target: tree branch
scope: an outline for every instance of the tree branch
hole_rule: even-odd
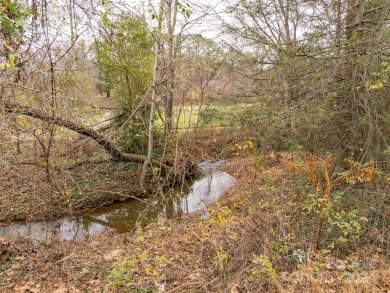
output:
[[[5,111],[9,113],[13,113],[18,114],[29,116],[44,121],[66,128],[93,139],[100,145],[113,157],[114,161],[123,162],[133,162],[141,164],[146,160],[145,156],[134,154],[123,153],[117,149],[115,145],[99,132],[93,129],[68,120],[65,120],[59,117],[51,116],[39,110],[26,106],[14,103],[8,102],[3,100],[3,106]],[[171,172],[172,168],[162,163],[158,160],[152,160],[152,164],[161,168],[166,172]]]

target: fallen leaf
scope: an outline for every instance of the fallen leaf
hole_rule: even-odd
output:
[[[233,293],[239,293],[238,286],[238,284],[233,284],[231,287],[230,292]]]
[[[17,269],[23,266],[23,264],[18,263],[14,263],[11,267],[11,268],[16,269]]]
[[[119,259],[124,252],[124,250],[120,249],[115,249],[117,250],[112,250],[112,251],[105,255],[104,256],[104,260],[108,261],[115,260]]]
[[[69,289],[69,292],[76,293],[80,293],[81,291],[74,286],[76,285],[71,285]]]
[[[335,270],[335,269],[332,265],[332,264],[327,263],[326,265],[326,269],[329,270]]]
[[[334,279],[332,276],[328,276],[324,281],[325,284],[333,284],[335,280]]]
[[[64,287],[56,289],[55,290],[51,292],[53,293],[67,293],[68,291],[68,289]]]
[[[29,290],[30,292],[30,290],[35,284],[35,282],[33,281],[28,281],[28,282],[23,285],[21,285],[14,288],[15,292],[24,292],[25,290]]]
[[[7,245],[9,244],[9,241],[4,237],[0,237],[0,244]]]
[[[41,286],[40,284],[36,284],[33,288],[30,289],[30,292],[33,293],[38,293],[42,292],[41,290]]]
[[[339,264],[341,265],[337,265],[334,267],[338,270],[343,271],[346,269],[346,265],[344,264]]]
[[[15,284],[13,283],[10,284],[5,287],[7,288],[11,288],[15,286]]]
[[[86,283],[93,286],[97,286],[101,284],[101,280],[99,279],[97,279],[95,280],[92,279],[90,280]]]
[[[65,287],[66,285],[66,283],[61,279],[59,280],[54,283],[54,287],[56,288],[61,287]]]
[[[25,260],[25,256],[21,255],[18,255],[14,257],[14,260],[18,261],[21,260]]]
[[[197,273],[192,273],[187,277],[192,281],[199,280],[201,277],[203,275],[199,272],[195,272]]]
[[[144,237],[142,236],[140,236],[136,238],[135,241],[135,242],[139,243],[144,241]]]
[[[26,285],[22,285],[24,286],[18,286],[14,288],[14,292],[17,293],[23,293],[27,290],[30,291],[31,287],[32,286]]]
[[[254,283],[256,280],[257,279],[253,276],[250,276],[245,279],[250,283]]]
[[[160,284],[156,283],[156,285],[158,289],[158,293],[162,293],[165,292],[165,285],[164,284]]]

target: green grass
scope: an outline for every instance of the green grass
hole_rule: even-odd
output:
[[[230,125],[239,118],[241,113],[245,111],[247,108],[255,105],[251,104],[243,104],[241,105],[228,105],[208,106],[204,106],[200,109],[198,105],[186,106],[178,106],[174,107],[173,111],[174,121],[174,125],[179,129],[189,129],[197,127],[195,126],[204,127],[225,127]],[[163,128],[163,122],[157,117],[155,126],[158,128]]]

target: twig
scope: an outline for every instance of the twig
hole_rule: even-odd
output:
[[[207,286],[208,286],[215,282],[220,277],[217,277],[207,283],[203,286],[199,281],[195,281],[184,283],[166,292],[166,293],[170,293],[177,292],[177,291],[186,287],[192,286],[194,285],[198,285],[198,287],[200,287],[202,286],[207,288]]]
[[[70,255],[59,260],[50,265],[49,266],[57,264],[61,262],[63,262],[67,260],[73,256],[74,255],[76,254],[74,253],[70,254]]]
[[[202,286],[200,282],[198,281],[191,281],[193,282],[188,282],[180,285],[166,292],[166,293],[170,293],[177,292],[177,291],[186,287],[195,286],[199,287]]]

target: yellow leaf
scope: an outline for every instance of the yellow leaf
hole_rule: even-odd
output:
[[[141,237],[137,237],[135,240],[135,242],[140,243],[138,242],[143,242],[144,241],[144,237],[140,236]]]

